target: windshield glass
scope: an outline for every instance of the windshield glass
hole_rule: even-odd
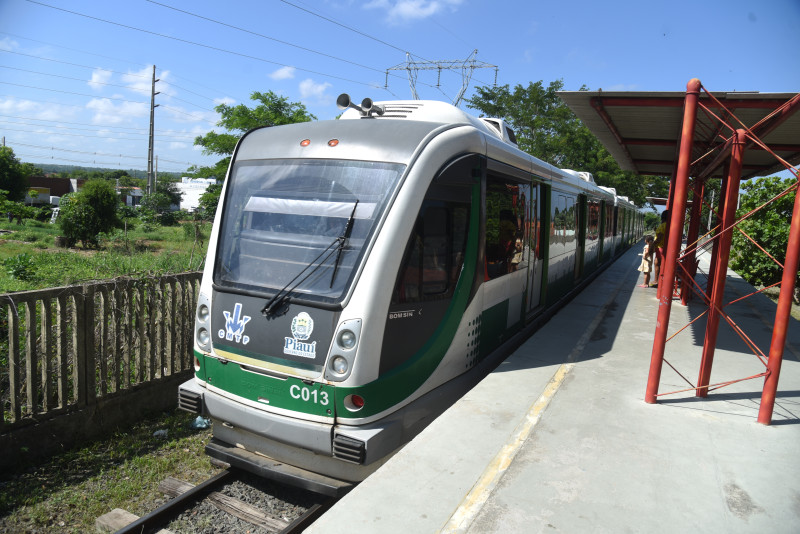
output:
[[[326,302],[339,301],[348,286],[378,219],[403,170],[405,165],[360,161],[287,159],[238,162],[234,167],[226,194],[214,278],[217,285],[273,294],[286,286],[308,265],[314,263],[304,275],[321,265],[296,288],[291,296]],[[337,237],[343,236],[352,215],[353,225],[348,238],[340,254],[337,246],[329,247]],[[339,259],[335,278],[333,272],[338,255]]]

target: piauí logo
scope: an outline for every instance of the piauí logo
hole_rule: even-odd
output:
[[[301,312],[292,319],[291,330],[293,337],[302,341],[309,339],[313,330],[314,322],[310,315],[305,312]]]
[[[316,341],[309,343],[305,341],[309,339],[313,330],[314,322],[310,315],[305,312],[301,312],[291,320],[291,332],[293,337],[285,337],[284,349],[283,350],[284,354],[292,355],[312,359],[316,358]]]
[[[244,335],[245,325],[250,321],[251,317],[242,314],[242,303],[236,303],[232,314],[228,311],[223,311],[226,320],[225,325],[225,329],[219,329],[218,336],[229,341],[234,340],[238,343],[247,344],[250,340],[249,336]]]

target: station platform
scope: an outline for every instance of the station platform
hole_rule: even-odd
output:
[[[644,402],[658,306],[655,289],[638,288],[641,245],[636,245],[603,272],[591,285],[555,315],[500,366],[377,471],[307,529],[311,533],[588,533],[672,533],[696,531],[707,533],[800,533],[800,323],[791,320],[772,425],[756,423],[764,378],[740,382],[698,398],[691,392],[661,397],[656,405]],[[727,324],[721,321],[711,383],[753,376],[765,368]],[[763,351],[768,352],[776,305],[760,294],[725,309]],[[692,382],[697,381],[705,329],[704,316],[666,344],[665,359]],[[697,302],[684,307],[674,300],[670,320],[670,336],[705,311]],[[726,302],[752,292],[752,287],[731,271],[726,284]],[[690,387],[665,363],[659,393]],[[708,255],[700,256],[700,269],[707,271]]]

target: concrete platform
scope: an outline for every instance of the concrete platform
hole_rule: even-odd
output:
[[[800,533],[800,323],[791,321],[772,426],[756,423],[763,379],[743,381],[711,393],[707,399],[697,399],[691,391],[661,398],[655,406],[644,402],[658,304],[654,289],[640,288],[638,245],[621,258],[474,389],[308,529],[311,533],[433,533],[437,532],[504,533],[615,533],[626,532],[669,533],[696,531],[707,533]],[[721,325],[712,375],[712,383],[755,375],[765,368],[727,324]],[[767,297],[759,296],[730,306],[727,311],[764,352],[768,352],[775,306]],[[666,360],[691,381],[697,380],[705,327],[704,316],[666,344]],[[670,336],[705,311],[701,305],[680,306],[677,302],[672,306]],[[663,393],[690,387],[665,363],[659,392]],[[742,279],[730,272],[726,292],[728,302],[753,290]]]

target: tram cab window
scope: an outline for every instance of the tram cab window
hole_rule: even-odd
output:
[[[445,298],[452,295],[463,265],[467,234],[469,214],[469,206],[464,204],[429,199],[425,200],[407,245],[393,296],[393,303],[415,302]]]

